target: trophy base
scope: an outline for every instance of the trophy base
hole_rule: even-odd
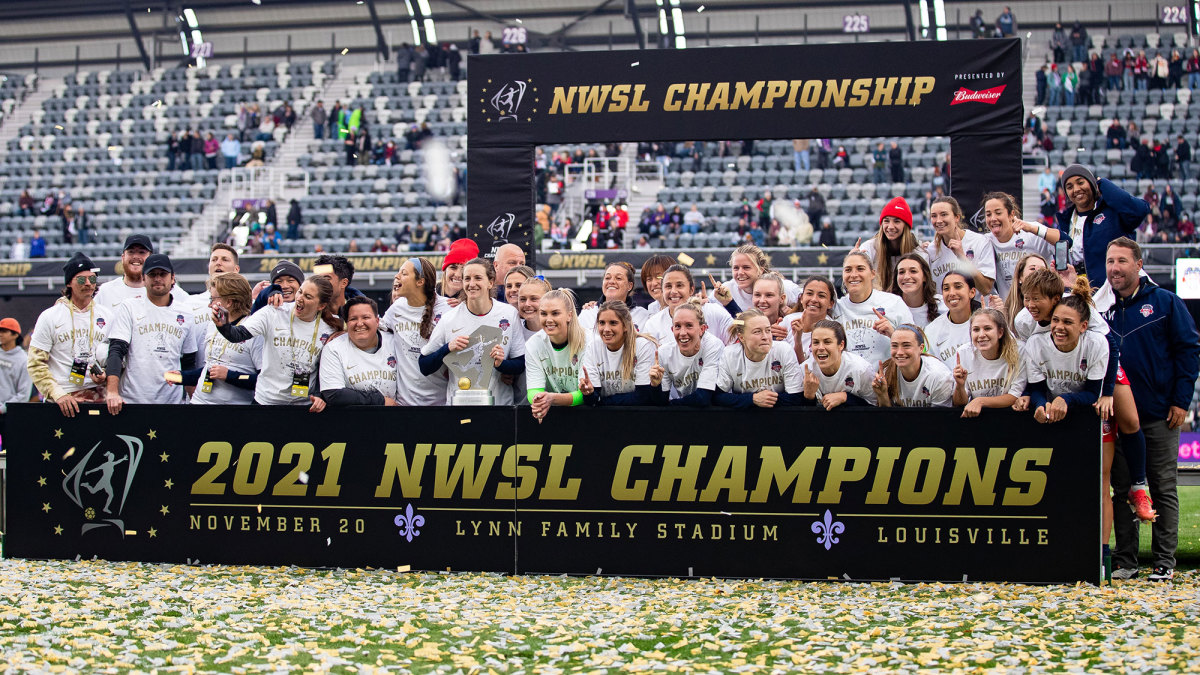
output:
[[[470,390],[459,390],[454,393],[452,400],[452,406],[490,406],[494,405],[494,398],[490,391],[486,390]]]

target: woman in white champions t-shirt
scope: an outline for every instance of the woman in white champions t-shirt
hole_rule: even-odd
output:
[[[833,316],[842,323],[847,335],[847,350],[872,363],[888,358],[891,333],[897,325],[911,323],[911,312],[900,297],[873,287],[874,272],[869,260],[860,251],[852,251],[846,256],[843,266],[843,284],[847,292],[837,303]]]
[[[947,306],[947,312],[931,322],[924,330],[928,340],[927,351],[940,360],[949,368],[953,368],[956,354],[959,347],[970,343],[970,319],[974,311],[980,307],[976,297],[973,277],[954,270],[943,277],[942,296]]]
[[[1018,262],[1014,270],[1013,284],[1004,300],[1003,310],[1008,320],[1009,326],[1014,329],[1014,336],[1020,344],[1024,340],[1015,334],[1015,319],[1025,306],[1024,291],[1024,281],[1039,269],[1045,269],[1049,267],[1046,259],[1037,254],[1026,254]]]
[[[731,329],[738,342],[723,349],[714,401],[717,405],[738,408],[758,407],[769,408],[780,406],[799,405],[803,386],[801,372],[794,350],[784,342],[773,340],[768,319],[759,310],[751,309],[739,314]]]
[[[918,251],[918,241],[912,229],[912,216],[911,211],[905,199],[901,197],[894,197],[885,205],[880,215],[879,229],[876,235],[864,242],[857,248],[865,254],[873,265],[877,287],[888,291],[895,279],[896,262],[902,257]]]
[[[422,349],[430,338],[436,325],[444,315],[452,310],[447,300],[435,292],[436,274],[434,266],[425,258],[413,257],[402,264],[393,281],[393,302],[381,319],[381,327],[388,332],[396,360],[396,403],[402,406],[424,406],[443,405],[446,397],[447,377],[445,368],[438,369],[428,375],[422,374],[419,364]]]
[[[911,312],[913,324],[923,329],[946,310],[943,300],[934,284],[929,266],[923,255],[919,253],[910,253],[903,256],[897,261],[895,277],[888,292],[900,297]]]
[[[954,379],[950,371],[936,358],[924,353],[926,339],[921,329],[911,325],[903,325],[896,328],[891,337],[891,358],[885,362],[880,362],[872,387],[880,407],[949,407],[952,402]]]
[[[597,317],[596,335],[592,337],[584,353],[580,389],[589,404],[612,406],[647,405],[652,402],[650,371],[656,360],[658,346],[654,340],[636,331],[628,307],[621,301],[601,303]]]
[[[968,269],[975,275],[976,287],[983,294],[991,293],[996,275],[996,263],[990,240],[980,234],[962,228],[963,213],[958,203],[954,198],[947,196],[935,199],[930,207],[930,218],[936,234],[932,243],[923,244],[925,254],[929,263],[935,287],[940,288],[943,277],[953,269]]]
[[[321,352],[318,381],[320,385],[319,395],[331,408],[355,405],[377,405],[396,406],[397,377],[396,372],[397,358],[394,352],[394,343],[379,330],[380,319],[376,302],[364,296],[358,296],[348,300],[343,309],[346,319],[346,332],[330,340]]]
[[[214,310],[213,321],[223,337],[232,342],[242,342],[257,337],[263,338],[262,368],[255,389],[254,402],[263,405],[309,405],[310,412],[319,412],[325,408],[325,400],[310,394],[310,380],[319,351],[331,336],[342,329],[344,323],[329,310],[333,291],[330,281],[320,276],[312,276],[302,284],[291,307],[264,307],[237,326],[230,324],[227,318]]]
[[[676,264],[675,258],[664,254],[654,254],[643,263],[640,272],[643,289],[653,299],[646,307],[648,317],[652,317],[664,308],[665,304],[662,295],[662,279],[666,269]]]
[[[1036,421],[1044,423],[1060,421],[1065,418],[1072,406],[1092,406],[1099,400],[1109,360],[1109,345],[1104,337],[1088,329],[1089,304],[1085,293],[1068,295],[1054,309],[1049,332],[1036,334],[1026,343],[1025,354],[1028,371],[1028,407],[1033,409]],[[1018,407],[1025,407],[1024,402],[1018,402]]]
[[[184,383],[196,386],[191,399],[191,404],[249,404],[253,402],[259,372],[262,366],[263,339],[258,337],[246,342],[232,343],[225,339],[209,320],[206,337],[197,356],[202,360],[197,369],[183,374]],[[233,271],[215,275],[209,282],[209,308],[226,310],[230,323],[237,325],[249,316],[252,304],[251,287],[245,278]]]
[[[660,347],[656,364],[650,371],[651,383],[655,388],[656,402],[660,404],[696,407],[707,407],[711,404],[718,377],[720,360],[724,344],[709,332],[703,309],[706,304],[694,299],[677,307],[672,318],[672,332],[674,340]]]
[[[428,375],[442,368],[445,356],[468,348],[471,334],[480,326],[491,326],[501,329],[501,340],[491,348],[490,353],[477,355],[479,359],[490,358],[499,374],[519,375],[524,369],[524,337],[517,311],[512,305],[494,300],[495,270],[490,260],[475,258],[464,265],[462,272],[465,301],[442,317],[422,352],[419,362],[421,372]],[[495,405],[510,405],[514,403],[512,386],[503,382],[498,374],[494,374],[488,384]],[[446,383],[445,404],[450,405],[458,384],[451,376]]]
[[[1058,228],[1032,224],[1020,219],[1020,210],[1012,196],[1003,192],[992,192],[984,196],[985,222],[990,231],[986,237],[990,240],[996,260],[995,294],[1006,299],[1012,287],[1017,264],[1026,255],[1032,253],[1051,259],[1054,254],[1054,244],[1061,238]]]
[[[661,346],[673,340],[672,324],[674,310],[686,302],[695,295],[696,289],[692,275],[687,266],[677,264],[665,269],[662,281],[662,296],[665,305],[664,309],[648,319],[643,327],[642,332],[654,338]],[[729,339],[729,328],[733,320],[724,307],[717,303],[708,302],[704,305],[703,310],[710,332],[727,344]]]
[[[552,289],[551,284],[542,276],[533,275],[530,268],[531,274],[527,280],[522,283],[516,294],[518,314],[521,318],[521,326],[523,337],[526,342],[527,358],[526,370],[516,377],[513,385],[514,393],[514,402],[518,405],[524,405],[528,404],[527,393],[528,359],[528,341],[541,330],[539,309],[540,301],[544,294]]]
[[[639,330],[644,329],[649,315],[648,310],[632,304],[635,274],[633,266],[626,262],[615,262],[608,265],[605,269],[601,285],[603,296],[602,302],[623,302],[628,307],[635,326]],[[580,324],[590,336],[595,329],[599,305],[595,300],[585,304],[579,314]]]
[[[770,271],[770,259],[760,248],[752,244],[743,244],[734,250],[729,261],[732,278],[710,292],[710,299],[715,301],[726,307],[727,311],[736,312],[753,308],[753,284],[763,274]],[[784,280],[784,290],[787,304],[792,305],[797,301],[801,288],[789,280]]]
[[[956,355],[952,373],[955,379],[954,406],[964,406],[962,417],[977,417],[983,408],[1008,408],[1023,394],[1026,384],[1026,369],[1017,344],[1001,312],[990,308],[982,308],[975,311],[970,320],[971,342],[960,347]]]
[[[533,416],[540,421],[548,414],[552,406],[580,406],[584,401],[580,386],[582,361],[588,340],[576,314],[574,293],[569,289],[555,289],[544,292],[538,304],[538,312],[541,330],[529,338],[526,344],[526,394]]]
[[[812,355],[802,366],[804,374],[804,400],[830,411],[841,405],[855,406],[875,405],[877,401],[872,385],[875,373],[871,364],[860,357],[845,352],[846,338],[844,329],[840,323],[826,319],[817,323],[812,335]]]
[[[794,346],[798,362],[807,361],[811,338],[811,334],[816,324],[820,321],[831,318],[837,296],[833,283],[828,277],[812,276],[805,280],[799,299],[784,318],[783,323],[787,330],[786,341]]]

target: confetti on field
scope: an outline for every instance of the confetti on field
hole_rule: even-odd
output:
[[[348,54],[349,50],[348,48],[344,48],[341,53],[343,55],[344,55]]]
[[[74,455],[75,451],[75,446],[70,446],[63,456],[64,460]]]
[[[10,671],[169,672],[581,672],[662,671],[747,672],[1181,672],[1200,670],[1200,572],[1182,571],[1171,584],[1134,580],[1111,587],[992,584],[809,583],[754,580],[509,577],[494,574],[396,573],[384,570],[158,565],[132,563],[1,560],[0,573],[0,667]]]
[[[677,258],[678,262],[683,265],[688,267],[692,266],[695,261],[691,256],[686,253],[681,252]]]

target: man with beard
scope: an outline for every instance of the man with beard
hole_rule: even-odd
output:
[[[105,282],[96,292],[95,299],[96,303],[113,309],[122,302],[131,298],[143,297],[145,281],[143,277],[143,266],[148,256],[154,252],[152,243],[146,235],[134,234],[126,238],[121,258],[121,269],[122,277]],[[176,299],[182,301],[190,295],[181,288],[176,287],[170,292]]]

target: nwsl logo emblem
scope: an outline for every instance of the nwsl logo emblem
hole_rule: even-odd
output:
[[[518,121],[518,113],[524,99],[527,88],[527,83],[519,80],[502,85],[498,91],[493,95],[490,101],[491,106],[499,114],[498,121],[508,120]]]
[[[515,221],[515,215],[512,213],[506,213],[496,217],[486,229],[487,233],[492,236],[496,243],[503,243],[508,241],[508,238]]]
[[[62,483],[63,490],[71,501],[82,510],[86,522],[82,525],[81,534],[104,527],[113,527],[124,536],[125,526],[121,516],[143,453],[143,444],[139,438],[117,434],[123,445],[111,444],[110,449],[102,449],[103,441],[97,442],[70,471],[66,473]]]

